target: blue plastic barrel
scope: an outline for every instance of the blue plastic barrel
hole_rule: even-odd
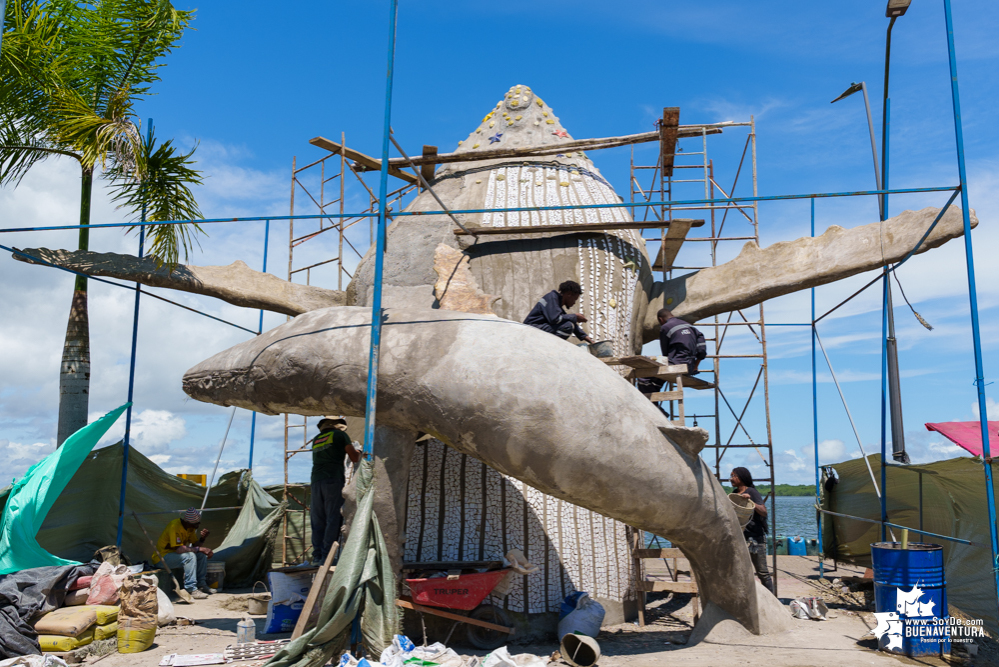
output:
[[[896,613],[896,617],[883,617],[889,629],[878,639],[880,648],[909,656],[934,655],[950,652],[950,640],[946,634],[948,611],[942,547],[933,543],[909,543],[904,551],[899,542],[884,542],[871,545],[874,579],[876,612]],[[917,596],[916,586],[922,592]]]
[[[796,536],[788,539],[788,555],[797,556],[806,556],[806,545],[804,540],[801,536]]]

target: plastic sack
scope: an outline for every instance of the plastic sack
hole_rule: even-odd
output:
[[[70,651],[89,644],[94,641],[95,634],[93,628],[75,637],[56,635],[40,634],[37,638],[42,652],[61,652]]]
[[[175,622],[176,618],[173,604],[170,600],[168,595],[161,588],[157,587],[156,592],[158,609],[157,614],[157,624],[161,627],[168,625]]]
[[[64,607],[68,607],[84,605],[86,604],[90,592],[90,588],[82,588],[84,589],[73,590],[67,593],[64,599],[63,604]]]
[[[109,605],[116,604],[119,600],[119,590],[123,582],[129,575],[127,566],[121,565],[113,565],[105,560],[99,567],[93,576],[90,583],[90,593],[87,600],[88,605]]]
[[[605,610],[599,603],[589,597],[585,592],[577,596],[575,603],[575,608],[561,619],[558,624],[558,637],[561,638],[570,633],[583,634],[594,638],[598,636],[605,616]],[[569,601],[567,597],[563,604]]]
[[[271,592],[271,599],[268,603],[264,634],[291,632],[297,622],[310,588],[315,570],[308,570],[300,572],[268,572],[268,586]]]
[[[99,641],[114,638],[117,636],[118,623],[117,621],[104,625],[97,625],[94,629],[94,640]]]
[[[488,654],[482,664],[482,667],[547,667],[549,660],[546,658],[532,654],[524,654],[510,655],[507,647],[504,646]]]
[[[67,663],[59,657],[51,655],[43,655],[32,654],[28,655],[18,656],[2,660],[0,660],[0,667],[67,667]]]
[[[464,664],[462,658],[453,650],[438,642],[429,646],[417,647],[406,635],[395,635],[391,644],[380,655],[379,662],[384,667],[418,667],[455,665],[459,666]]]
[[[144,651],[151,647],[154,641],[157,627],[154,619],[151,624],[148,620],[126,618],[120,618],[117,624],[117,649],[119,653],[136,653]]]
[[[75,607],[66,607],[55,610],[44,615],[34,624],[34,629],[41,635],[57,635],[67,637],[77,637],[97,623],[97,617],[94,609],[86,606],[79,606]]]
[[[789,604],[789,608],[793,617],[803,620],[827,620],[828,607],[821,600],[815,597],[795,598]]]

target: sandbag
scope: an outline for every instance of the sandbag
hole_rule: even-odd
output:
[[[126,619],[145,622],[155,626],[157,622],[158,607],[157,596],[157,578],[148,574],[138,579],[129,578],[125,580],[120,592],[121,604],[118,616],[119,621]]]
[[[562,604],[563,610],[573,597],[575,597],[575,606],[572,611],[562,617],[558,624],[558,635],[560,639],[569,633],[581,634],[593,637],[598,637],[605,614],[605,610],[599,603],[592,599],[585,593],[573,593]]]
[[[96,612],[92,607],[84,606],[60,608],[42,616],[34,625],[35,631],[42,635],[57,635],[67,637],[78,637],[98,622]]]
[[[62,652],[69,651],[87,645],[94,641],[95,633],[93,627],[76,637],[57,635],[41,634],[37,637],[40,647],[43,652]]]
[[[98,625],[94,627],[94,640],[97,641],[114,638],[117,636],[118,623],[116,622],[109,623],[105,625]]]
[[[68,607],[85,605],[90,592],[89,588],[82,588],[84,589],[73,590],[67,593],[63,603],[63,607]]]
[[[161,588],[157,587],[156,591],[158,608],[157,615],[157,620],[158,626],[162,627],[170,624],[176,621],[173,603],[170,600],[168,595]]]
[[[154,619],[151,624],[148,620],[143,620],[127,618],[119,618],[117,625],[117,649],[119,653],[136,653],[144,651],[151,647],[154,641],[157,627]]]
[[[89,588],[93,576],[83,576],[77,578],[69,588],[70,591],[74,591]]]
[[[106,561],[100,565],[92,579],[90,585],[90,594],[87,600],[88,605],[107,605],[116,604],[119,600],[119,589],[129,574],[127,566],[121,565],[113,565],[110,561]]]

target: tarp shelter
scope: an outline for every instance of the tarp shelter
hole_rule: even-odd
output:
[[[271,497],[252,477],[249,471],[242,470],[224,474],[209,494],[207,508],[235,508],[204,512],[202,527],[212,531],[206,544],[215,550],[214,562],[226,562],[226,586],[251,586],[271,566],[274,546],[277,541],[284,504]],[[96,549],[116,542],[123,445],[118,443],[90,453],[55,502],[37,535],[38,543],[49,553],[62,558],[85,562],[91,560]],[[130,512],[135,511],[152,538],[156,539],[169,521],[179,515],[176,511],[200,506],[205,488],[167,473],[133,447],[130,451],[122,550],[134,563],[150,559],[151,547]],[[0,507],[5,507],[11,488],[0,490]]]
[[[983,450],[980,420],[971,422],[959,422],[925,423],[927,430],[939,432],[949,440],[976,456],[982,456]],[[994,455],[999,454],[999,421],[989,421],[988,426],[990,453]]]
[[[910,533],[910,541],[923,541],[942,545],[949,604],[982,621],[991,632],[999,632],[996,616],[997,601],[991,560],[990,533],[984,475],[981,459],[961,457],[923,465],[891,466],[887,468],[886,492],[888,519],[891,523],[971,541],[975,545],[966,545]],[[863,458],[831,465],[840,480],[836,485],[823,483],[822,507],[830,511],[880,521],[880,504]],[[871,564],[871,544],[880,541],[881,525],[825,515],[823,519],[823,546],[827,557],[867,566]],[[867,457],[872,469],[879,470],[881,461],[878,454]],[[900,539],[899,529],[895,529],[895,536]]]

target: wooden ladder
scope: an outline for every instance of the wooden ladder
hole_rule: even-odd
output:
[[[638,616],[640,628],[645,626],[646,592],[693,593],[694,620],[695,624],[700,616],[698,589],[688,562],[687,567],[691,574],[689,579],[680,580],[678,561],[688,561],[679,548],[645,548],[644,543],[644,531],[632,528],[633,536],[632,553],[635,576],[635,586],[638,598]],[[650,580],[646,579],[644,561],[648,559],[672,560],[672,568],[666,563],[670,580]]]

